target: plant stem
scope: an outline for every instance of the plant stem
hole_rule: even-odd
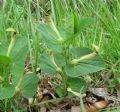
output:
[[[55,11],[54,4],[53,0],[50,0],[51,4],[52,15],[54,19],[53,19],[56,26],[56,18]]]
[[[16,87],[15,86],[15,91],[16,93],[19,92],[20,88],[19,88],[23,80],[24,76],[24,74],[21,74],[20,80],[19,81]]]
[[[65,97],[67,94],[67,86],[68,88],[67,84],[67,80],[68,78],[66,74],[65,73],[61,73],[61,75],[63,82],[63,96]]]
[[[35,42],[35,71],[37,69],[38,59],[39,47],[39,40],[37,35]]]
[[[7,56],[10,56],[10,54],[12,50],[14,45],[15,45],[16,37],[16,32],[14,32],[13,34],[13,38],[12,36],[11,41],[8,48]]]

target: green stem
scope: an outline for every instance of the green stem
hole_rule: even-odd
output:
[[[56,25],[56,20],[55,9],[53,0],[50,0],[51,4],[52,16],[53,16],[55,25]]]
[[[11,39],[11,41],[8,48],[7,56],[10,56],[10,54],[15,44],[16,38],[16,33],[14,31],[13,36]]]
[[[53,63],[56,68],[56,71],[59,73],[63,72],[61,71],[63,70],[59,67],[58,66],[55,61],[54,58],[53,52],[51,52],[50,55],[50,59],[52,63]]]
[[[31,9],[30,5],[31,7],[31,2],[28,2],[28,10],[27,8],[28,12],[27,25],[27,30],[28,28],[27,32],[28,36],[27,34],[28,40],[28,44],[30,55],[30,60],[32,68],[32,71],[35,72],[35,70],[33,64],[34,63],[33,60],[32,48],[30,40],[31,40],[30,35],[32,31],[32,20],[31,13]],[[27,1],[26,4],[27,6]],[[32,34],[32,36],[33,36],[33,35]]]
[[[64,73],[61,74],[61,75],[63,82],[63,96],[65,97],[67,94],[67,86],[68,88],[67,84],[67,80],[68,78],[66,74]]]
[[[38,59],[39,47],[39,40],[37,35],[35,42],[35,71],[37,68]]]
[[[19,88],[24,78],[24,74],[22,74],[18,83],[16,87],[15,86],[15,91],[16,93],[19,92],[20,88]]]

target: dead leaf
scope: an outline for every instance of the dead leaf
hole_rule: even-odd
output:
[[[107,107],[107,106],[109,103],[109,101],[107,100],[103,101],[100,101],[93,104],[94,107],[99,110],[99,109],[103,109],[103,108]]]
[[[71,112],[82,112],[80,106],[72,106],[71,108]]]
[[[47,111],[46,107],[41,107],[40,110],[40,112],[46,112]]]
[[[108,90],[107,88],[89,88],[89,91],[93,94],[97,96],[102,98],[107,99],[109,95]]]
[[[102,101],[96,102],[92,104],[87,104],[86,107],[86,112],[95,112],[106,107],[108,107],[106,106],[110,103],[109,102],[107,99],[106,101]]]

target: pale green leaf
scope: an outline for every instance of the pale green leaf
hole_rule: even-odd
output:
[[[62,47],[64,47],[58,42],[58,38],[59,39],[57,35],[51,28],[49,28],[51,27],[46,24],[40,24],[39,29],[39,31],[43,39],[48,47],[57,52],[61,52],[62,51]]]
[[[48,73],[50,75],[55,75],[56,73],[55,67],[56,68],[52,62],[51,61],[47,53],[43,53],[40,58],[40,64],[39,65],[43,72],[44,71],[46,73]]]
[[[21,92],[25,95],[23,96],[29,97],[33,97],[37,91],[38,82],[38,78],[36,74],[32,73],[28,74],[27,73],[24,77],[22,84],[21,83],[20,88]]]
[[[11,68],[11,73],[13,76],[12,75],[13,80],[13,84],[15,84],[16,85],[19,81],[21,74],[23,74],[25,65],[25,61],[27,56],[28,50],[27,39],[25,38],[22,38],[18,39],[10,56],[11,56],[13,62]]]
[[[16,87],[12,86],[10,86],[2,87],[0,84],[0,100],[7,99],[13,97],[15,93],[15,89],[14,88]]]
[[[93,73],[104,69],[105,67],[103,59],[98,55],[92,58],[88,59],[86,59],[81,61],[77,64],[76,65],[68,64],[65,68],[66,74],[71,77],[76,77],[84,75],[91,73]],[[73,59],[78,59],[83,56],[87,55],[93,52],[93,51],[87,48],[73,48],[70,50],[70,54],[71,54]]]
[[[85,80],[81,78],[68,78],[67,83],[69,88],[70,88],[74,91],[79,93],[81,89],[82,88],[83,88],[82,92],[84,92],[86,90],[87,84]]]
[[[104,69],[105,68],[103,60],[100,56],[98,56],[89,60],[85,60],[80,62],[79,64],[75,65],[67,65],[65,68],[66,74],[71,77],[76,77],[89,74],[89,73],[93,73]]]
[[[62,55],[58,53],[54,55],[55,60],[56,64],[60,67],[62,67],[66,65],[66,61],[64,57],[63,55],[62,57]]]

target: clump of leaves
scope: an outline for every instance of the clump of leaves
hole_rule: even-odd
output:
[[[12,97],[17,93],[20,91],[27,97],[32,97],[36,92],[37,88],[37,84],[38,80],[37,76],[33,73],[26,74],[24,71],[26,58],[28,54],[28,42],[27,38],[25,38],[21,37],[17,38],[15,30],[11,28],[10,28],[6,30],[13,33],[12,34],[12,35],[10,43],[6,52],[6,53],[1,52],[0,57],[0,100],[7,99]],[[4,42],[3,42],[0,47],[1,48],[0,51],[4,51],[6,49],[2,49],[4,48]]]
[[[55,25],[51,18],[48,16],[46,21],[48,22],[46,23],[40,24],[39,29],[41,35],[43,39],[43,43],[44,41],[46,45],[46,49],[41,55],[40,60],[40,64],[39,64],[42,70],[52,76],[60,76],[61,80],[63,83],[60,85],[56,87],[56,91],[61,95],[60,93],[62,93],[62,96],[66,96],[68,94],[67,89],[68,87],[77,92],[80,92],[81,88],[85,87],[84,88],[82,92],[86,90],[87,85],[86,82],[82,76],[84,76],[87,74],[99,71],[103,69],[104,69],[104,63],[103,59],[99,55],[99,49],[96,45],[94,51],[88,48],[84,48],[76,47],[74,46],[76,37],[78,37],[83,29],[87,28],[90,25],[94,23],[94,19],[92,18],[82,18],[75,14],[72,14],[72,20],[69,21],[69,24],[71,24],[71,29],[69,28],[65,30],[66,26],[62,27],[56,26]]]

